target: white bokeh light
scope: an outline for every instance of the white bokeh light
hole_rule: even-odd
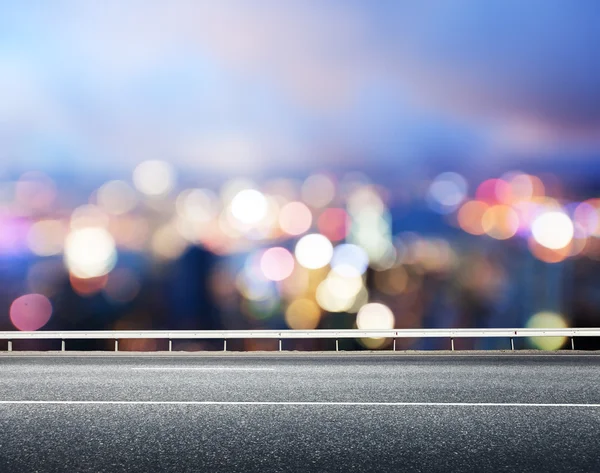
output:
[[[89,228],[77,229],[69,234],[65,243],[65,262],[68,269],[74,276],[84,279],[102,276],[110,272],[115,266],[117,259],[117,254],[115,242],[112,236],[106,229],[97,227],[91,227]]]
[[[175,182],[175,172],[173,166],[165,161],[155,160],[151,160],[140,163],[133,172],[133,182],[137,190],[146,195],[156,197],[168,194],[174,186]]]
[[[382,330],[393,329],[395,322],[393,313],[388,307],[380,303],[369,303],[360,308],[357,315],[356,322],[358,329],[365,330]]]
[[[565,247],[572,241],[574,234],[574,227],[572,221],[565,213],[558,211],[550,211],[542,214],[533,221],[531,228],[532,234],[536,242],[547,248],[557,250]]]
[[[333,248],[331,242],[324,236],[320,234],[310,234],[301,238],[298,242],[295,249],[295,255],[299,264],[308,269],[316,269],[324,267],[330,262],[333,255]]]
[[[231,215],[242,223],[251,225],[259,222],[266,216],[268,208],[268,203],[266,197],[260,192],[254,189],[244,189],[236,194],[231,203]]]

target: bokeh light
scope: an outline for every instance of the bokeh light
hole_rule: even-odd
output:
[[[459,174],[451,172],[446,172],[437,176],[429,187],[428,196],[429,205],[435,211],[443,214],[453,212],[463,202],[467,195],[468,185],[464,177]]]
[[[171,191],[175,184],[175,171],[172,165],[168,162],[157,160],[149,160],[141,163],[136,167],[133,173],[133,183],[138,191],[148,196],[155,197],[167,195]]]
[[[306,330],[316,329],[319,324],[321,316],[321,310],[315,302],[309,299],[301,298],[292,301],[285,311],[285,320],[287,324],[291,329]]]
[[[34,331],[40,329],[49,321],[53,311],[52,305],[50,301],[46,296],[39,294],[27,294],[15,299],[11,305],[9,314],[11,322],[18,330],[25,331]]]
[[[295,264],[293,255],[286,249],[281,247],[273,247],[265,251],[262,255],[260,261],[260,265],[262,272],[266,278],[272,281],[282,281],[292,274]]]
[[[331,241],[336,242],[342,240],[347,236],[348,228],[348,216],[345,210],[340,208],[331,208],[324,210],[318,219],[318,228],[319,232],[327,237]]]
[[[394,329],[395,321],[393,313],[386,305],[379,303],[369,303],[360,308],[356,317],[356,324],[358,329],[365,330],[381,330]]]
[[[27,237],[28,248],[35,254],[39,256],[48,256],[57,255],[62,252],[67,231],[65,226],[60,220],[42,220],[33,224],[29,230]]]
[[[85,204],[74,209],[71,215],[70,224],[71,229],[82,229],[90,227],[101,227],[108,228],[110,222],[110,218],[102,209],[95,205],[91,204]]]
[[[254,189],[244,189],[235,195],[231,202],[231,212],[234,218],[245,224],[255,224],[261,221],[266,216],[268,208],[267,200],[262,193]]]
[[[546,329],[552,328],[556,329],[567,328],[568,326],[563,316],[557,313],[544,311],[535,314],[530,318],[526,324],[527,328],[538,329]],[[544,350],[556,350],[562,347],[565,343],[567,339],[566,337],[530,337],[531,343],[537,348]]]
[[[104,289],[108,281],[108,277],[106,274],[101,276],[88,278],[80,278],[70,273],[69,279],[71,287],[76,294],[85,297],[89,297],[97,294]]]
[[[315,174],[306,179],[302,186],[301,193],[303,201],[309,205],[316,208],[322,208],[329,204],[333,199],[335,195],[335,185],[331,178],[323,174]]]
[[[123,181],[115,180],[106,183],[97,190],[97,201],[99,206],[106,212],[113,215],[122,215],[128,213],[136,207],[137,203],[137,198],[134,189],[132,189],[130,185]]]
[[[115,266],[117,259],[117,253],[114,239],[108,231],[102,228],[89,227],[72,231],[68,236],[65,243],[65,262],[68,269],[72,274],[79,278],[83,279],[101,276],[111,271]]]
[[[279,216],[279,224],[282,230],[288,234],[293,236],[302,234],[308,231],[312,224],[312,214],[309,208],[302,202],[289,202],[282,207]]]
[[[174,260],[181,256],[189,246],[189,242],[184,238],[178,229],[176,224],[170,222],[158,228],[153,235],[151,241],[151,250],[154,257],[161,261],[165,261]]]
[[[482,223],[483,217],[489,207],[486,203],[476,200],[465,202],[460,209],[457,216],[459,225],[464,231],[473,235],[482,235],[486,232]]]
[[[356,294],[352,287],[345,288],[343,280],[337,280],[328,277],[319,284],[316,291],[316,300],[320,307],[329,312],[343,312],[349,310],[353,305]]]
[[[206,223],[212,220],[216,215],[218,211],[218,200],[215,193],[207,189],[188,189],[180,193],[176,201],[176,210],[179,215],[191,222],[202,223]]]
[[[500,204],[498,205],[494,205],[488,208],[483,215],[481,223],[482,227],[486,234],[495,239],[500,240],[504,240],[512,237],[517,233],[519,226],[519,218],[517,212],[509,206]]]
[[[409,281],[409,277],[407,272],[402,265],[386,271],[375,272],[374,277],[374,283],[376,288],[384,294],[393,295],[401,294],[407,289]]]
[[[531,229],[533,237],[541,245],[547,248],[557,250],[565,247],[572,241],[574,234],[574,229],[572,221],[565,213],[557,211],[549,211],[541,214],[533,221]]]
[[[350,277],[363,274],[366,271],[369,264],[369,259],[367,253],[360,246],[352,244],[342,244],[335,247],[331,261],[331,267],[333,271],[343,276]]]
[[[302,237],[295,246],[295,255],[298,263],[308,269],[316,269],[321,268],[329,264],[333,255],[333,247],[330,241],[324,236],[320,234],[310,234]]]
[[[587,201],[578,204],[574,210],[573,215],[573,221],[578,224],[583,232],[583,236],[600,236],[600,205],[594,200]]]

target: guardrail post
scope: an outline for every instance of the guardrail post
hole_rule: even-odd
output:
[[[172,341],[170,338],[168,341],[168,351],[171,352],[172,350]]]
[[[451,351],[454,351],[455,350],[454,343],[454,339],[455,338],[451,337]]]
[[[510,338],[511,350],[514,351],[514,338],[512,337]]]
[[[336,341],[336,352],[339,351],[339,345],[338,341],[339,342],[337,338]]]
[[[279,339],[279,351],[282,351],[282,341],[283,340]]]
[[[224,344],[223,351],[227,351],[227,341],[228,340],[224,339]]]
[[[61,342],[61,351],[63,351],[64,353],[65,349],[65,341],[64,338]]]
[[[12,350],[12,340],[8,340],[8,351],[11,352]]]
[[[393,338],[393,351],[396,351],[396,338]]]
[[[118,350],[118,339],[115,339],[114,347],[114,351],[117,352]]]
[[[574,339],[573,335],[571,338],[571,346],[572,350],[575,350]]]

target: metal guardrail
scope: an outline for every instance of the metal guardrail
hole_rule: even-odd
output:
[[[223,350],[227,351],[227,339],[279,339],[279,351],[282,351],[282,339],[336,339],[336,351],[339,351],[338,339],[361,338],[393,338],[393,350],[396,350],[396,338],[449,338],[451,342],[451,349],[454,350],[454,338],[509,338],[514,351],[514,338],[533,337],[568,337],[571,341],[571,348],[575,350],[574,337],[600,337],[600,328],[535,329],[531,328],[499,328],[497,329],[408,329],[374,330],[343,329],[339,330],[326,329],[306,330],[261,330],[159,331],[155,330],[147,331],[8,331],[0,332],[0,340],[8,340],[8,351],[12,351],[12,341],[23,339],[42,339],[61,340],[61,350],[66,351],[65,340],[102,339],[114,340],[114,350],[118,352],[118,341],[124,339],[168,339],[169,351],[172,351],[172,341],[178,339],[220,339],[224,341]]]

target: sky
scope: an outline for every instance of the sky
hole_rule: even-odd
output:
[[[263,1],[107,0],[101,2],[0,0],[0,173],[30,168],[57,171],[68,168],[83,173],[124,174],[146,159],[166,159],[193,174],[223,175],[307,172],[314,169],[362,169],[384,174],[392,170],[416,172],[433,168],[489,173],[504,168],[572,169],[589,176],[596,176],[600,141],[600,3],[590,0],[448,0],[390,1],[346,0]]]

